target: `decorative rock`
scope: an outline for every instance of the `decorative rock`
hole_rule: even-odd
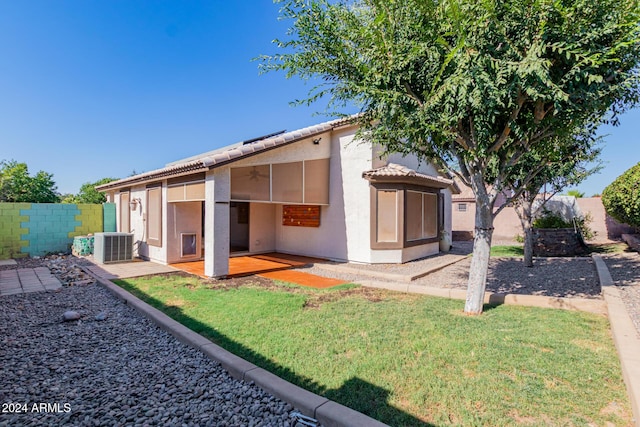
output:
[[[63,320],[66,321],[72,321],[80,319],[81,317],[79,313],[75,311],[71,310],[67,311],[63,314]]]
[[[41,426],[46,425],[169,425],[174,426],[224,425],[243,426],[290,425],[290,405],[273,397],[257,387],[234,379],[217,363],[210,360],[201,352],[185,345],[141,315],[129,305],[122,303],[101,286],[66,286],[62,292],[54,294],[41,292],[0,298],[0,324],[18,339],[6,339],[0,357],[0,394],[22,402],[64,402],[71,406],[69,413],[50,412],[3,414],[0,418],[0,427],[7,425]],[[79,318],[103,316],[119,320],[108,325],[93,322],[78,323],[66,328],[57,325],[61,314],[50,307],[72,307]],[[34,334],[33,325],[45,323],[52,326],[39,328]],[[73,257],[55,266],[70,265]],[[24,308],[18,310],[18,301]]]
[[[107,316],[107,314],[105,312],[101,312],[95,316],[95,320],[98,321],[102,321],[106,320]]]

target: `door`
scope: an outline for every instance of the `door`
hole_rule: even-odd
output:
[[[249,251],[249,202],[230,202],[230,252],[245,252]]]
[[[167,247],[169,263],[195,261],[202,258],[202,238],[203,234],[202,227],[202,202],[197,201],[193,202],[186,202],[168,203],[170,211],[168,217],[169,224],[168,233],[170,240]]]

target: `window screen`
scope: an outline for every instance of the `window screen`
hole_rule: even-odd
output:
[[[270,201],[270,165],[260,165],[258,166],[240,167],[231,169],[231,199],[235,200],[250,201]]]
[[[437,194],[429,193],[423,193],[423,238],[432,238],[437,237],[438,233],[438,198]]]
[[[130,233],[130,192],[123,192],[119,194],[119,211],[120,215],[119,230],[121,232]]]
[[[299,203],[303,203],[303,166],[301,161],[292,163],[272,164],[272,201],[276,202]]]
[[[405,216],[406,219],[407,241],[425,239],[437,237],[438,229],[438,198],[437,194],[412,191],[407,191],[407,200]]]
[[[329,204],[329,159],[319,159],[319,160],[304,161],[304,203]]]
[[[377,214],[377,242],[397,242],[397,194],[396,190],[379,190],[377,193],[377,204],[376,208]]]
[[[407,233],[406,237],[407,241],[416,240],[423,238],[423,193],[419,192],[409,191],[407,193],[406,216],[406,227]]]
[[[147,243],[152,246],[162,246],[162,187],[147,188],[147,222],[146,220],[147,227]]]

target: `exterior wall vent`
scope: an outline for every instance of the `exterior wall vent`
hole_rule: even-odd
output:
[[[96,233],[94,243],[94,257],[95,261],[102,264],[133,261],[133,234],[117,232],[106,232],[104,233]]]

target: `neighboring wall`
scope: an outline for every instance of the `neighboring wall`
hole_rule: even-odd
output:
[[[4,259],[28,256],[41,256],[53,252],[68,252],[75,236],[104,231],[115,231],[115,205],[111,204],[98,205],[88,204],[47,204],[25,203],[0,203],[0,259]]]
[[[592,230],[596,232],[596,241],[611,240],[616,240],[620,239],[622,234],[634,233],[634,229],[628,225],[619,223],[607,214],[604,208],[601,198],[597,197],[579,198],[577,202],[583,214],[590,213],[592,217],[592,221],[589,225]]]
[[[583,215],[591,214],[592,220],[589,227],[596,232],[596,236],[592,242],[605,242],[609,240],[619,240],[622,234],[633,232],[633,228],[619,223],[606,214],[600,197],[594,197],[590,198],[580,198],[576,200]],[[493,241],[497,243],[516,239],[515,236],[523,234],[520,222],[514,208],[508,206],[499,214],[494,221],[494,229]],[[461,213],[458,209],[458,201],[453,201],[453,223],[454,237],[463,235],[464,231],[468,235],[473,232],[475,220],[475,203],[466,201],[467,211]]]

